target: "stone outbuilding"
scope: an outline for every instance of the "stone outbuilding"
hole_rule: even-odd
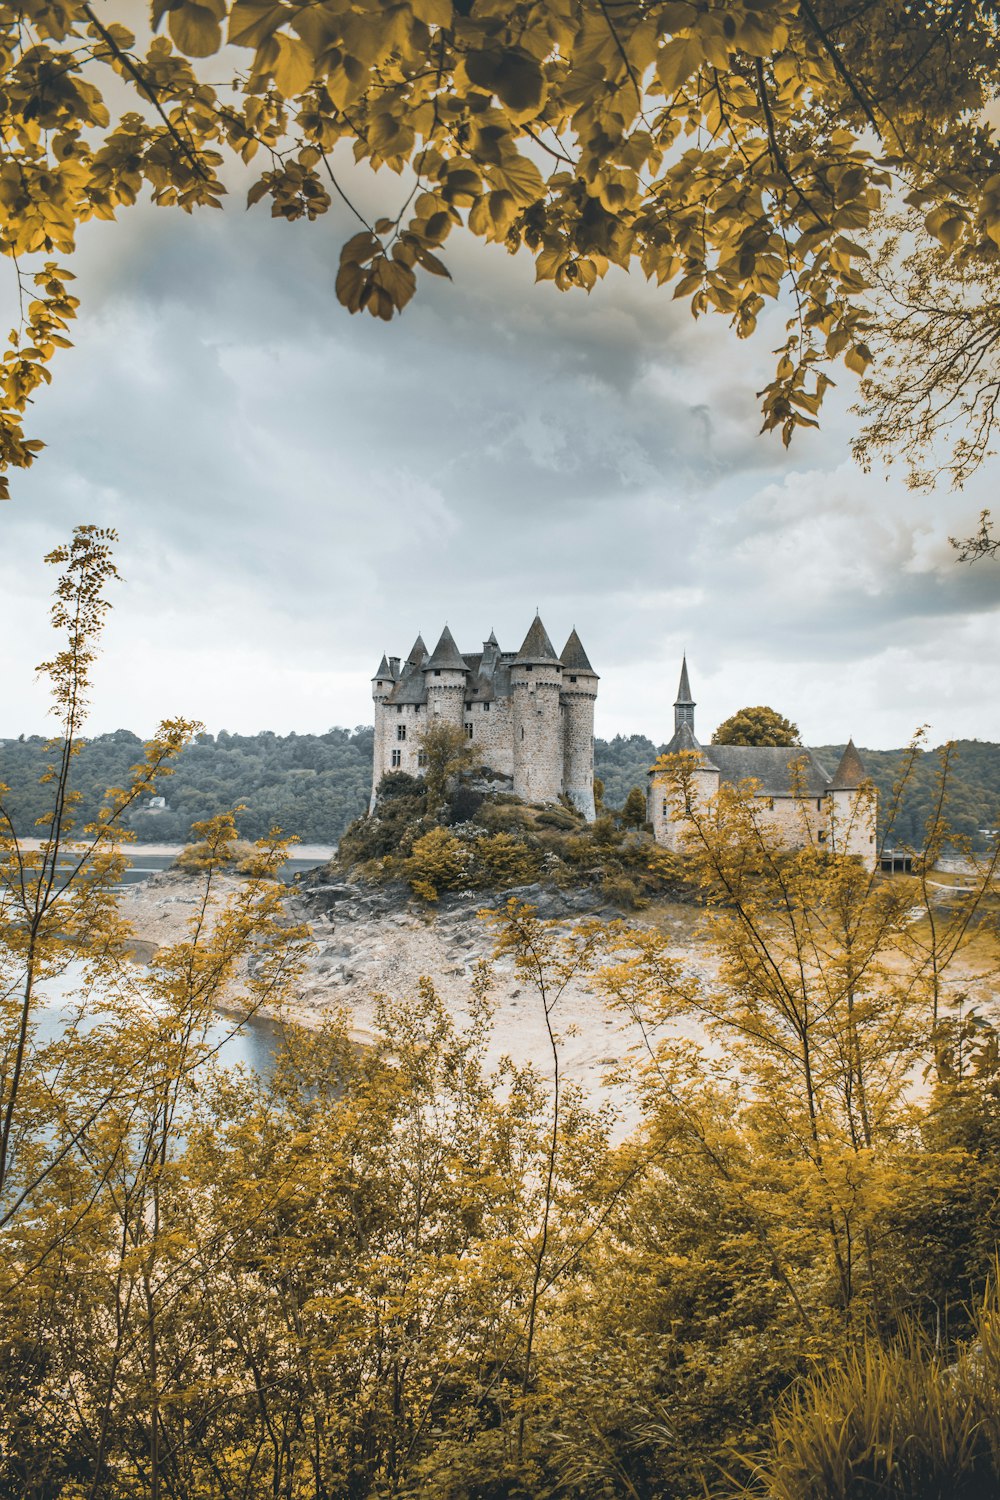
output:
[[[430,656],[420,635],[405,660],[383,656],[372,682],[375,722],[372,809],[383,777],[397,769],[419,777],[423,770],[422,735],[431,722],[449,723],[466,735],[483,766],[510,783],[513,793],[529,803],[553,802],[565,794],[590,822],[594,819],[593,722],[598,679],[575,628],[558,656],[537,613],[518,652],[503,651],[492,631],[478,653],[460,653],[447,624]]]
[[[695,736],[693,702],[685,656],[674,710],[674,734],[664,753],[670,755],[685,752],[698,757],[692,776],[693,795],[701,808],[707,806],[723,785],[753,784],[753,794],[765,814],[765,820],[790,848],[815,844],[859,858],[870,869],[877,863],[876,799],[853,739],[848,743],[832,776],[813,751],[806,747],[765,747],[737,745],[701,745]],[[678,850],[683,844],[688,811],[673,797],[661,771],[650,769],[647,797],[647,816],[657,843]]]

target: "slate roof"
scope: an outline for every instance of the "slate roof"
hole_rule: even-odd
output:
[[[516,657],[517,662],[538,663],[560,663],[541,620],[537,613]]]
[[[466,664],[458,649],[448,626],[446,624],[438,643],[430,658],[423,665],[423,671],[436,670],[450,670],[467,671]]]
[[[559,659],[568,672],[583,672],[596,676],[575,628],[571,632]]]
[[[805,796],[822,797],[830,787],[829,773],[808,749],[801,747],[766,747],[731,745],[710,745],[706,753],[720,773],[720,782],[735,783],[752,778],[761,783],[759,795],[788,796],[795,794],[794,769],[799,764],[798,788]]]
[[[387,655],[383,653],[380,663],[372,680],[387,679],[392,680],[392,673],[388,663]]]
[[[856,790],[867,775],[863,762],[851,738],[845,749],[831,783],[831,789]]]
[[[405,666],[418,666],[427,656],[427,649],[421,634],[418,634],[413,646],[406,660]]]
[[[692,697],[685,654],[682,660],[682,666],[678,690],[678,695],[674,706],[695,706],[695,702]]]
[[[403,674],[386,700],[388,704],[422,704],[427,702],[427,690],[426,681],[422,672],[417,668],[413,667]]]
[[[674,735],[664,749],[663,754],[675,754],[683,752],[698,752],[702,758],[702,763],[706,769],[717,769],[709,755],[701,745],[695,736],[692,727],[685,721],[675,731]]]

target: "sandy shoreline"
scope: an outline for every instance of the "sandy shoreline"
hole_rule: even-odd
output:
[[[158,858],[175,858],[186,845],[180,844],[156,843],[137,843],[128,843],[123,846],[128,854],[141,860],[143,857]],[[289,847],[289,859],[309,861],[322,864],[330,860],[336,852],[336,845],[308,844],[293,844]],[[37,838],[22,838],[19,842],[26,850],[37,850],[43,842]]]

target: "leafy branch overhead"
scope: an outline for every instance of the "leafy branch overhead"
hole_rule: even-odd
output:
[[[925,231],[956,262],[992,263],[1000,253],[1000,156],[982,113],[996,95],[998,40],[992,9],[984,4],[835,3],[825,0],[448,0],[321,0],[153,0],[150,35],[140,42],[115,14],[116,1],[26,0],[0,17],[3,64],[0,241],[25,289],[39,282],[1,367],[0,459],[5,467],[29,464],[37,446],[23,437],[22,416],[76,307],[52,258],[72,254],[77,224],[132,204],[144,190],[163,206],[221,206],[225,153],[260,166],[249,200],[269,199],[274,216],[314,219],[351,193],[341,180],[338,143],[349,143],[356,162],[399,175],[379,218],[360,225],[343,249],[336,293],[346,307],[389,319],[414,296],[420,272],[448,276],[441,249],[455,228],[534,256],[538,279],[589,291],[611,266],[635,267],[701,312],[722,312],[742,338],[752,333],[767,299],[786,298],[795,311],[772,380],[761,393],[765,426],[789,440],[796,426],[815,424],[833,358],[862,374],[870,363],[866,237],[888,191],[918,207]]]

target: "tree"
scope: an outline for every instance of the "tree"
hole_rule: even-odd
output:
[[[475,752],[461,728],[441,721],[430,723],[418,738],[419,752],[424,761],[424,778],[428,810],[433,816],[439,813],[445,801],[449,783],[463,772],[471,768],[475,761]]]
[[[712,737],[712,744],[760,746],[797,746],[801,744],[798,727],[775,710],[767,706],[760,705],[742,708],[718,726]]]
[[[79,222],[112,217],[147,189],[157,204],[191,210],[222,203],[224,152],[263,164],[247,194],[287,220],[321,217],[336,196],[354,212],[359,229],[343,247],[336,294],[346,307],[388,319],[414,296],[418,273],[449,275],[439,253],[453,228],[533,255],[538,278],[589,291],[611,266],[632,267],[689,300],[694,315],[717,310],[748,337],[767,301],[787,294],[796,305],[774,376],[763,392],[764,425],[789,440],[796,426],[815,424],[833,358],[862,373],[870,363],[867,246],[884,191],[907,195],[945,255],[991,265],[1000,251],[999,152],[983,113],[996,96],[1000,42],[987,4],[900,6],[885,0],[845,7],[830,0],[763,0],[746,7],[593,0],[415,0],[362,11],[346,0],[315,6],[296,0],[152,0],[153,37],[139,40],[123,21],[85,0],[34,1],[2,17],[4,192],[0,197],[0,242],[26,295],[23,317],[3,360],[0,459],[7,467],[29,465],[39,445],[24,435],[22,417],[77,309],[68,274],[52,257],[71,255]],[[372,223],[352,203],[338,144],[350,145],[357,161],[404,177]],[[233,85],[219,87],[217,55],[225,43],[235,64]]]
[[[647,816],[646,796],[640,787],[633,786],[626,797],[622,810],[622,822],[625,827],[640,828],[645,824]]]

